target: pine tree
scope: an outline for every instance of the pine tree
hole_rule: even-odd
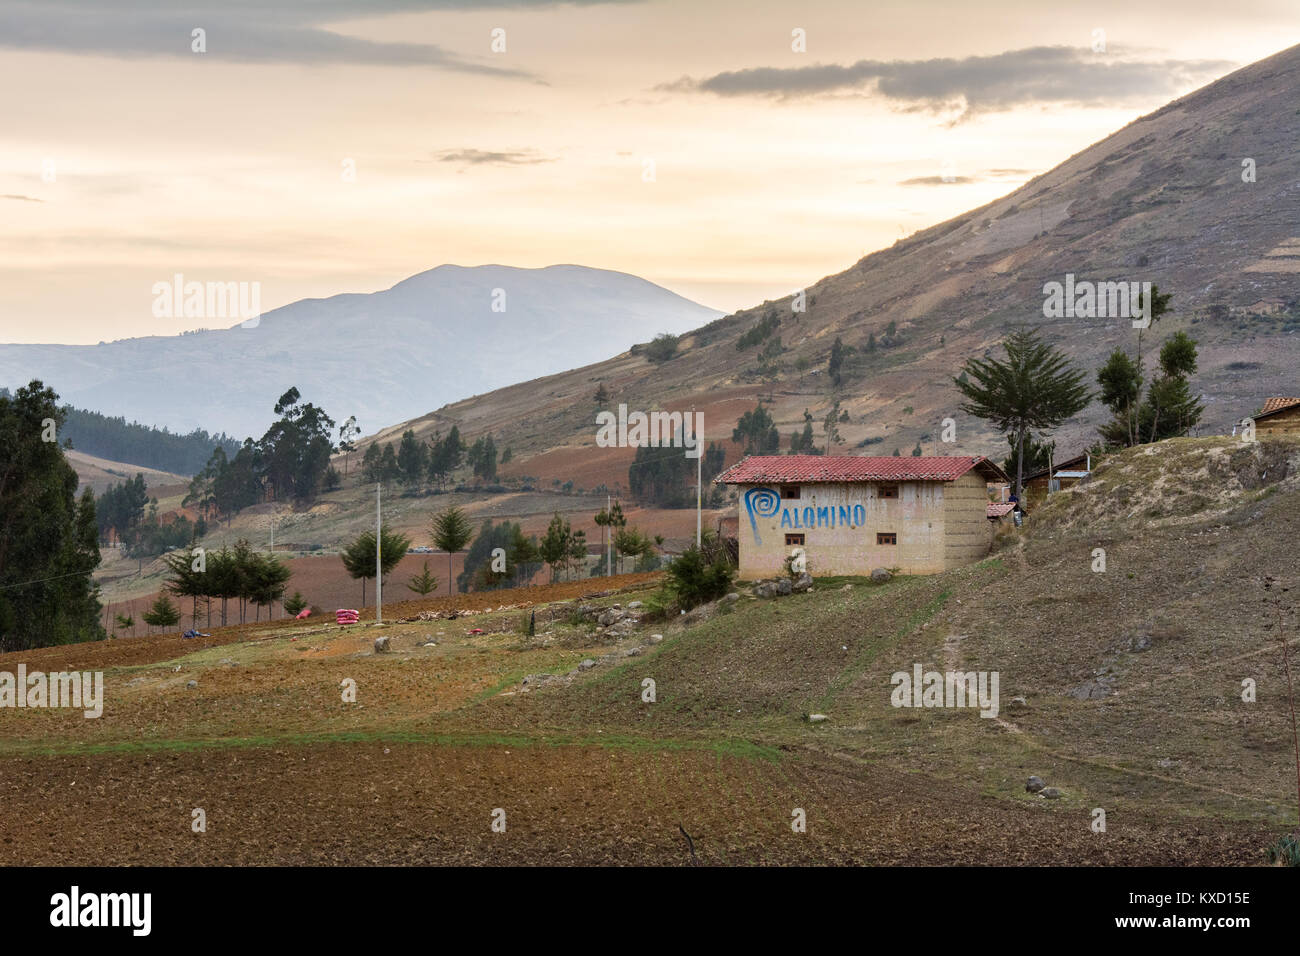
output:
[[[966,400],[960,407],[966,413],[990,422],[1003,431],[1014,436],[1017,462],[1015,489],[1018,498],[1022,493],[1024,466],[1024,444],[1031,431],[1057,427],[1088,405],[1092,396],[1084,384],[1084,374],[1071,366],[1065,354],[1041,341],[1036,330],[1017,330],[1004,340],[1005,359],[970,358],[964,366],[969,380],[952,379]]]

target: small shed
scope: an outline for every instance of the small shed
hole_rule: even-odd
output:
[[[1271,435],[1300,433],[1300,397],[1271,397],[1266,400],[1259,414],[1253,416],[1256,437]]]

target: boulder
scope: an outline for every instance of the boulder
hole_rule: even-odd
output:
[[[596,662],[592,659],[584,659],[578,666],[579,669],[585,671],[590,669],[596,666]]]
[[[1037,793],[1043,790],[1045,785],[1041,778],[1037,776],[1031,776],[1025,786],[1026,791],[1032,793]]]
[[[626,616],[622,610],[615,608],[609,608],[598,616],[597,621],[599,625],[607,627],[620,621]]]
[[[627,607],[629,610],[641,608],[643,606],[643,602],[637,600],[628,603]]]
[[[810,714],[807,720],[811,723],[819,723],[827,721],[829,719],[827,715],[818,713],[819,714]]]
[[[387,653],[390,649],[390,640],[389,636],[382,636],[375,639],[374,644],[374,649],[375,653]]]
[[[725,600],[730,603],[737,602],[740,598],[739,592],[730,592],[725,596]]]
[[[198,685],[196,680],[189,680],[186,685],[187,689],[196,689]]]
[[[877,568],[872,571],[870,576],[873,583],[881,584],[886,583],[892,579],[891,572],[883,568]]]
[[[1054,787],[1046,787],[1040,791],[1039,795],[1044,798],[1049,799],[1058,799],[1061,795],[1061,791]]]
[[[813,577],[806,571],[800,574],[792,583],[792,591],[800,593],[810,591],[813,587],[814,582]]]

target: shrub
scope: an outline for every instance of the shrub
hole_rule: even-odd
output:
[[[692,546],[667,566],[667,587],[672,593],[677,604],[685,610],[723,597],[731,588],[734,572],[729,562],[719,556],[710,561],[698,548]]]

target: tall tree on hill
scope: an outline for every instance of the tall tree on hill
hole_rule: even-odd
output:
[[[1153,442],[1166,438],[1184,435],[1200,421],[1205,408],[1190,392],[1188,376],[1197,370],[1197,343],[1182,331],[1178,331],[1162,345],[1159,357],[1159,373],[1152,381],[1148,391],[1148,399],[1144,409],[1144,419],[1149,418],[1148,441]]]
[[[1055,428],[1086,407],[1092,397],[1084,383],[1084,373],[1074,368],[1060,350],[1041,341],[1036,330],[1022,329],[1011,333],[1003,342],[1006,358],[971,358],[965,364],[966,381],[958,377],[952,381],[967,400],[959,407],[966,413],[985,420],[1014,438],[1017,461],[1015,491],[1018,499],[1023,489],[1025,441],[1031,432]]]
[[[561,572],[570,568],[578,561],[586,559],[586,541],[585,532],[581,530],[573,530],[567,518],[556,512],[553,517],[544,536],[538,543],[538,552],[541,560],[551,567],[552,583],[557,580]]]
[[[103,638],[98,590],[91,576],[100,559],[94,497],[88,490],[76,498],[77,476],[56,438],[64,419],[54,391],[35,379],[11,396],[0,397],[0,650],[9,651]]]
[[[460,551],[469,541],[473,533],[472,527],[468,518],[460,508],[449,506],[433,518],[432,535],[436,547],[448,553],[449,587],[454,587],[454,579],[452,571],[454,553]]]
[[[310,403],[302,403],[298,388],[292,387],[281,396],[274,407],[275,414],[281,416],[268,430],[259,442],[265,480],[273,496],[278,499],[310,500],[319,490],[333,452],[332,433],[335,423],[323,410]]]
[[[355,415],[351,415],[339,428],[338,450],[345,454],[345,469],[344,476],[346,477],[350,460],[350,455],[356,448],[355,440],[360,434],[361,430],[357,425]]]
[[[413,429],[407,429],[402,435],[396,455],[396,460],[402,482],[409,486],[417,485],[424,479],[427,466],[427,448],[423,443],[417,440]]]

